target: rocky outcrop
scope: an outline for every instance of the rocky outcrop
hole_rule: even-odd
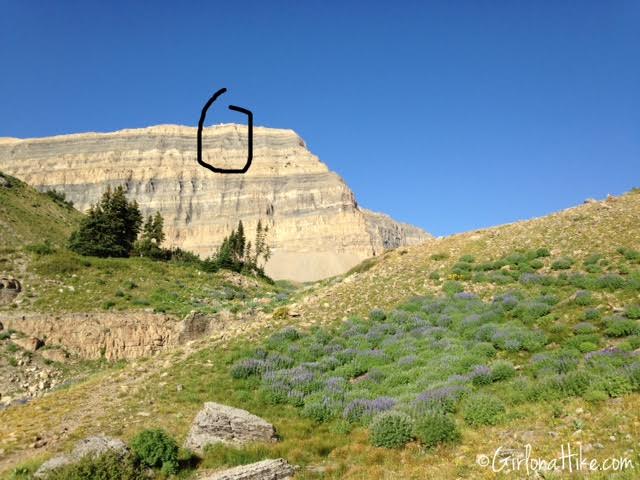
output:
[[[307,149],[303,140],[294,131],[255,127],[254,132],[254,159],[250,170],[244,175],[215,174],[196,163],[196,128],[166,125],[104,134],[88,133],[27,140],[5,139],[0,144],[0,169],[41,189],[60,189],[81,211],[98,201],[108,186],[124,185],[130,198],[137,200],[144,214],[160,211],[164,218],[168,246],[178,246],[205,256],[211,254],[241,218],[250,239],[259,219],[270,228],[268,241],[272,249],[272,257],[265,269],[272,277],[298,280],[313,280],[342,273],[366,258],[379,253],[383,249],[424,241],[431,237],[423,231],[361,210],[346,183]],[[203,159],[208,163],[228,168],[242,166],[246,160],[246,126],[222,125],[205,129],[203,137]]]
[[[11,302],[21,291],[21,285],[19,281],[14,278],[10,278],[2,277],[0,280],[0,304],[5,303]]]
[[[272,442],[277,441],[275,427],[261,418],[243,410],[212,402],[206,402],[202,410],[198,413],[193,422],[185,443],[185,447],[201,454],[207,445],[218,443],[243,444],[249,442]]]
[[[125,443],[119,439],[103,436],[92,436],[79,441],[71,453],[58,456],[52,458],[41,465],[34,475],[37,478],[45,478],[51,471],[64,466],[75,463],[88,456],[99,456],[108,452],[112,451],[124,457],[128,453],[128,449]]]
[[[278,459],[268,459],[254,463],[240,466],[218,472],[208,476],[202,477],[201,480],[287,480],[293,477],[296,468],[288,463],[285,459],[280,458]]]
[[[68,352],[86,359],[94,359],[105,358],[109,360],[128,359],[151,355],[167,347],[177,345],[183,329],[183,323],[177,319],[168,315],[145,312],[111,312],[69,313],[61,314],[0,312],[0,318],[7,329],[12,329],[43,340],[48,345],[63,345]]]
[[[19,347],[25,350],[30,352],[34,352],[40,348],[44,345],[43,341],[36,337],[27,337],[23,338],[18,338],[12,339],[12,342]]]

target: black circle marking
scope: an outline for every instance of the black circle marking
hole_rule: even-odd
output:
[[[231,105],[228,106],[229,109],[235,111],[245,114],[248,118],[248,150],[247,161],[242,169],[228,169],[216,167],[207,163],[202,160],[202,132],[207,112],[220,95],[224,94],[228,90],[225,88],[221,88],[207,101],[202,110],[198,124],[197,137],[197,160],[198,164],[216,173],[235,174],[242,174],[247,172],[251,165],[253,156],[253,113],[249,110],[242,107]]]

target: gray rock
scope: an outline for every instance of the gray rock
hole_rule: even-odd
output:
[[[212,402],[206,402],[202,410],[198,413],[193,422],[185,443],[185,447],[202,454],[204,446],[217,443],[243,444],[249,442],[273,442],[277,440],[274,427],[263,419],[243,410]]]
[[[200,480],[286,480],[292,478],[297,467],[291,465],[285,460],[280,458],[278,459],[269,459],[251,464],[241,466],[218,472],[210,476],[204,477]]]
[[[75,463],[87,456],[98,456],[110,451],[114,451],[123,456],[128,453],[128,449],[125,443],[119,439],[105,436],[91,436],[79,441],[75,446],[71,453],[57,456],[52,458],[41,465],[34,475],[35,478],[44,478],[53,470],[71,464]]]

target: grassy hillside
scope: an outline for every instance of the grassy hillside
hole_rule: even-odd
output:
[[[16,248],[35,243],[42,243],[47,240],[53,244],[59,246],[64,245],[70,233],[77,225],[82,215],[59,198],[37,191],[16,178],[0,173],[0,219],[1,243],[0,248]]]
[[[52,440],[48,451],[62,450],[89,433],[105,432],[129,439],[143,428],[163,427],[181,442],[202,402],[212,400],[246,409],[274,423],[282,439],[278,444],[211,448],[196,469],[217,468],[280,455],[304,467],[295,478],[440,478],[496,478],[491,469],[477,464],[500,448],[522,455],[526,444],[533,446],[532,457],[550,460],[558,456],[562,445],[582,446],[587,459],[630,458],[636,468],[618,472],[596,472],[588,478],[638,478],[640,425],[640,194],[634,193],[570,209],[543,218],[455,236],[388,253],[345,276],[321,284],[266,325],[249,323],[194,346],[130,365],[115,373],[107,372],[28,405],[0,412],[0,445],[11,460],[0,461],[0,471],[35,455],[27,446],[36,434]],[[544,473],[544,478],[581,478],[584,474],[565,472]],[[526,478],[522,469],[505,478]],[[186,469],[181,476],[194,477],[197,471]],[[25,465],[25,473],[34,468],[38,460]],[[47,457],[47,449],[34,456]]]
[[[226,308],[232,312],[254,308],[269,311],[278,306],[278,301],[270,302],[276,294],[283,293],[279,299],[287,299],[286,291],[291,289],[284,281],[274,286],[261,279],[247,278],[226,273],[208,273],[201,271],[193,264],[177,262],[160,262],[142,258],[104,258],[82,257],[71,252],[65,247],[70,234],[78,225],[83,215],[55,194],[41,193],[15,178],[0,173],[0,272],[16,276],[22,282],[24,290],[17,303],[0,307],[0,309],[16,309],[49,312],[86,312],[98,310],[127,310],[146,309],[183,316],[193,310],[211,314]],[[268,297],[259,304],[253,299]]]

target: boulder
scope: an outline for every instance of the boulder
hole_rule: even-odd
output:
[[[65,454],[54,457],[42,464],[33,476],[36,478],[44,478],[53,470],[71,464],[76,463],[87,456],[98,456],[110,451],[114,451],[124,457],[128,453],[128,449],[125,443],[119,439],[100,435],[88,437],[78,442],[70,454]]]
[[[18,338],[12,339],[12,342],[27,351],[34,352],[43,346],[44,346],[44,342],[36,337],[27,337],[23,338]]]
[[[198,413],[193,422],[185,443],[185,447],[199,453],[203,452],[205,446],[216,443],[243,444],[249,442],[277,442],[275,427],[261,418],[243,410],[212,402],[206,402],[202,410]]]
[[[2,277],[0,280],[0,303],[8,303],[12,301],[20,292],[22,288],[20,282],[14,278],[10,278]]]
[[[278,459],[269,459],[254,463],[240,466],[214,473],[213,475],[204,477],[200,480],[286,480],[292,478],[295,472],[296,468],[288,463],[285,459],[280,458]]]

